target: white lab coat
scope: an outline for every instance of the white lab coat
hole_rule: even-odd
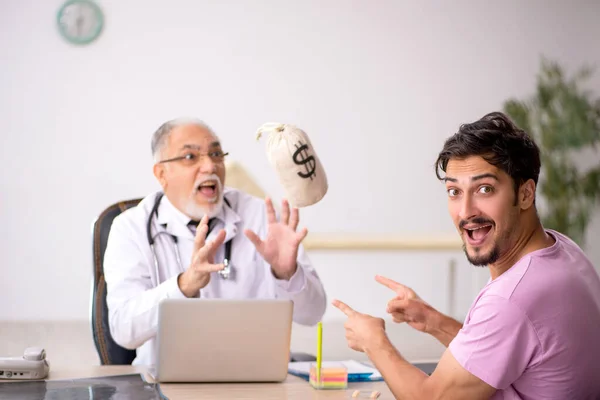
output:
[[[104,271],[107,288],[107,302],[109,313],[110,330],[114,340],[121,346],[130,349],[138,349],[133,365],[154,365],[157,346],[155,339],[158,323],[158,303],[165,298],[185,298],[177,283],[177,276],[188,268],[191,260],[194,236],[187,225],[190,219],[178,210],[163,196],[158,209],[158,218],[153,217],[152,230],[153,236],[164,231],[176,236],[182,265],[177,264],[173,238],[164,233],[155,238],[155,247],[159,267],[157,276],[152,252],[146,234],[147,221],[157,194],[153,193],[142,200],[138,206],[124,212],[114,219],[109,236],[104,261]],[[299,250],[297,271],[289,281],[279,280],[274,277],[268,264],[263,259],[243,232],[246,228],[252,230],[264,240],[267,233],[267,216],[264,201],[234,189],[225,188],[224,193],[231,206],[224,205],[215,227],[206,240],[210,240],[222,229],[226,230],[226,241],[233,240],[231,248],[231,264],[236,279],[226,280],[216,273],[212,274],[209,284],[200,291],[200,298],[225,298],[232,299],[255,298],[279,298],[290,299],[294,302],[293,320],[298,324],[313,325],[320,321],[326,309],[326,295],[319,278],[302,246]],[[224,244],[217,251],[215,262],[222,262],[224,255]]]

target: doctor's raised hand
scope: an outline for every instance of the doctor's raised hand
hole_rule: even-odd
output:
[[[216,251],[224,242],[226,235],[225,231],[221,230],[213,241],[207,243],[205,242],[208,229],[208,217],[206,214],[201,220],[198,226],[194,242],[191,262],[187,270],[178,276],[178,284],[183,294],[187,297],[194,297],[198,295],[200,290],[206,286],[210,280],[210,274],[224,269],[224,264],[214,264],[214,259]]]
[[[271,267],[272,272],[275,277],[282,280],[289,280],[295,273],[297,269],[297,258],[299,245],[308,233],[306,228],[296,232],[299,221],[299,211],[295,207],[290,210],[289,202],[284,199],[282,205],[281,219],[278,222],[272,202],[270,198],[266,198],[265,202],[266,206],[268,226],[268,231],[264,241],[254,232],[247,229],[244,231],[249,240],[253,243],[258,252]]]

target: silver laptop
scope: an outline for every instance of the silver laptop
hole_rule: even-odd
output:
[[[269,300],[181,299],[166,299],[159,304],[158,349],[155,379],[160,382],[279,382],[286,379],[290,352],[293,304],[291,300]]]

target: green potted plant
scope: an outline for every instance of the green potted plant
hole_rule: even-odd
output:
[[[542,165],[538,192],[543,197],[544,211],[540,216],[545,227],[554,229],[567,235],[583,247],[587,228],[595,208],[600,199],[600,157],[597,150],[600,143],[600,98],[594,98],[592,91],[583,87],[594,71],[588,67],[581,68],[571,77],[567,77],[564,70],[558,63],[543,58],[537,80],[535,94],[526,100],[510,99],[503,104],[504,112],[512,118],[518,126],[533,136],[540,148]],[[582,167],[577,158],[586,153],[592,152],[592,166]]]

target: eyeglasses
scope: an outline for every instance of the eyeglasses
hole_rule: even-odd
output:
[[[230,153],[224,153],[219,150],[210,152],[206,154],[203,154],[198,151],[191,150],[187,150],[185,154],[180,156],[164,160],[159,161],[159,163],[165,163],[177,161],[182,161],[183,164],[187,166],[192,166],[199,162],[203,157],[208,156],[214,164],[218,164],[223,163],[224,159]]]

